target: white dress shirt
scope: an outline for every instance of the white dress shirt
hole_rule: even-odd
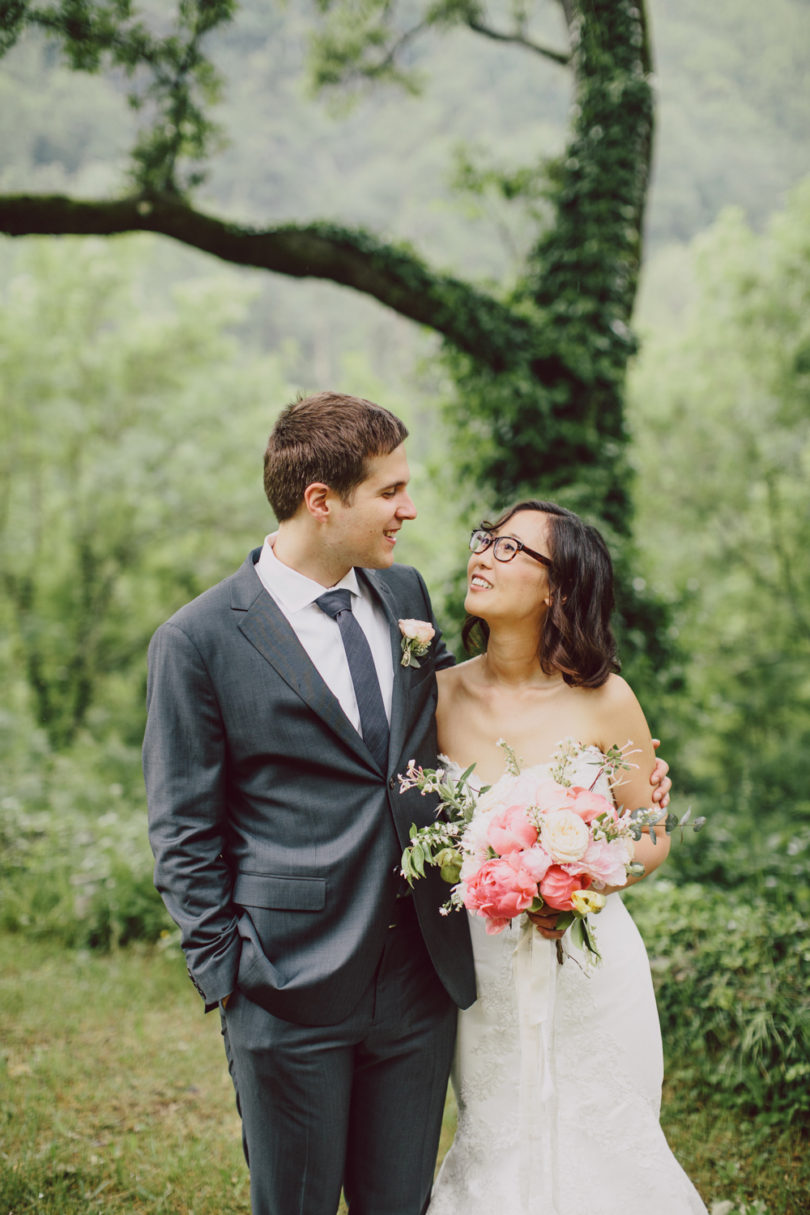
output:
[[[356,729],[361,734],[359,709],[338,624],[314,602],[327,588],[281,562],[273,553],[274,534],[266,537],[255,569],[263,585],[287,619],[316,668]],[[394,671],[389,626],[384,614],[358,580],[353,568],[331,589],[348,589],[352,596],[352,610],[369,643],[379,682],[384,706],[390,724]]]

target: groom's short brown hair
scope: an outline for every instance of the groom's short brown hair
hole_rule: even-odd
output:
[[[281,522],[292,517],[301,505],[306,487],[316,481],[325,483],[345,501],[349,499],[354,488],[366,478],[368,458],[388,454],[407,438],[408,431],[402,422],[388,410],[366,399],[330,391],[324,391],[298,400],[286,406],[279,417],[269,438],[264,458],[264,490],[277,520]]]

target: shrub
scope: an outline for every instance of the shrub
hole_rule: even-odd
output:
[[[810,1122],[810,922],[798,903],[790,906],[790,885],[780,884],[780,899],[747,887],[732,891],[695,883],[677,886],[664,878],[636,886],[624,896],[646,942],[653,970],[668,1067],[692,1085],[695,1097],[775,1123]]]
[[[0,928],[61,943],[69,947],[108,949],[136,940],[154,941],[165,935],[170,923],[152,883],[152,860],[146,837],[146,825],[144,808],[120,803],[99,816],[63,805],[56,809],[29,810],[13,797],[3,799],[3,827],[0,842]]]
[[[667,863],[667,875],[680,882],[696,881],[707,887],[734,890],[747,900],[754,894],[768,901],[771,912],[797,910],[810,917],[810,828],[806,820],[790,823],[789,814],[767,820],[750,813],[719,812],[708,798],[695,803],[693,815],[702,814],[708,818],[706,828],[696,837],[687,831],[684,848],[677,838]]]

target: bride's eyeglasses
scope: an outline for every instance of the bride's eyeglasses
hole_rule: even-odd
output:
[[[553,562],[547,557],[529,548],[522,542],[512,537],[505,536],[493,537],[491,533],[485,529],[479,528],[472,532],[469,543],[470,550],[474,553],[482,553],[492,546],[495,559],[501,562],[510,562],[519,552],[523,552],[549,568],[553,568]]]

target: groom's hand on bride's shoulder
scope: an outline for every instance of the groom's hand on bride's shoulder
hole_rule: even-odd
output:
[[[664,809],[668,806],[670,791],[672,787],[672,782],[668,776],[669,766],[664,760],[656,755],[656,761],[650,778],[650,782],[653,788],[652,801]],[[657,749],[660,745],[660,739],[652,739],[653,747]]]

